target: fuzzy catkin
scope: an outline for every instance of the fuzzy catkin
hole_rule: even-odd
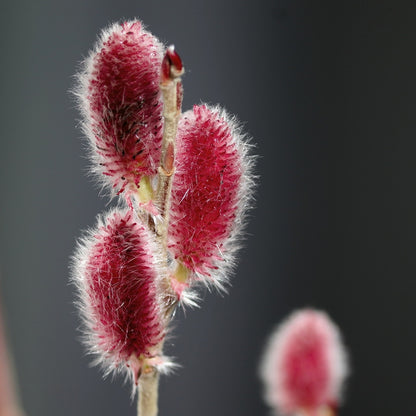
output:
[[[109,370],[116,368],[120,363],[131,367],[133,371],[138,371],[138,359],[145,357],[151,358],[159,353],[156,348],[165,336],[166,329],[160,285],[163,268],[157,258],[157,250],[148,231],[135,219],[132,211],[120,211],[116,210],[99,219],[97,228],[93,230],[79,243],[74,259],[74,278],[79,294],[79,301],[85,324],[85,339],[92,352],[97,354],[97,361],[107,365]]]
[[[140,21],[129,21],[122,24],[115,24],[103,31],[94,49],[85,62],[83,68],[78,77],[77,93],[82,114],[84,131],[89,140],[92,160],[92,170],[97,176],[102,184],[120,193],[126,190],[128,195],[136,190],[143,176],[151,176],[157,173],[163,129],[163,121],[162,117],[163,105],[159,86],[161,65],[163,53],[163,45],[153,35],[143,29]]]
[[[169,248],[176,259],[201,279],[214,283],[220,284],[233,264],[233,255],[238,247],[245,215],[252,192],[251,181],[252,159],[248,154],[248,144],[236,123],[225,111],[202,104],[183,114],[178,126],[176,162],[176,171],[172,188],[171,219],[169,230]]]
[[[305,409],[312,414],[318,411],[321,406],[337,407],[340,401],[343,384],[348,373],[347,357],[345,349],[342,343],[339,330],[326,313],[310,309],[306,309],[293,312],[272,334],[266,348],[261,365],[261,374],[265,387],[265,395],[267,403],[276,410],[276,414],[290,415]]]

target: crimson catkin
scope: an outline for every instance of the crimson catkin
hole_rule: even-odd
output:
[[[151,34],[143,29],[139,20],[113,25],[102,33],[95,47],[84,64],[84,68],[78,76],[79,84],[77,92],[83,117],[84,131],[90,142],[93,172],[97,173],[99,181],[120,193],[127,189],[127,195],[136,190],[143,176],[151,176],[157,173],[163,129],[162,111],[163,106],[159,87],[163,48],[160,42]]]
[[[110,369],[124,363],[132,367],[134,371],[138,371],[137,364],[139,359],[145,357],[150,358],[159,353],[157,346],[164,339],[166,322],[164,317],[160,284],[164,267],[157,258],[157,250],[148,231],[137,222],[132,211],[122,211],[116,210],[103,217],[100,217],[96,229],[90,231],[86,237],[79,243],[74,259],[74,279],[78,289],[80,302],[86,328],[86,341],[92,352],[98,354],[97,360],[108,364]]]
[[[272,335],[267,346],[261,367],[261,373],[265,386],[266,399],[269,405],[275,409],[277,414],[290,415],[303,410],[309,415],[315,415],[322,406],[335,407],[339,404],[342,386],[348,373],[347,359],[345,349],[341,341],[339,330],[326,313],[310,309],[303,309],[295,312],[280,325]]]
[[[178,126],[176,168],[172,189],[171,220],[169,228],[169,248],[177,260],[201,279],[220,284],[233,264],[233,255],[240,243],[240,236],[249,199],[251,198],[251,175],[252,159],[248,154],[249,146],[236,122],[225,111],[202,104],[183,114]]]

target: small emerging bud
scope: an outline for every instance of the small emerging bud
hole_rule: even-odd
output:
[[[172,79],[176,78],[182,75],[184,71],[183,64],[181,59],[177,53],[173,44],[166,49],[166,52],[162,62],[161,79],[162,84],[166,83]]]
[[[238,246],[248,202],[252,195],[251,177],[252,159],[248,154],[248,145],[235,122],[222,110],[201,105],[183,114],[178,126],[176,162],[176,170],[172,187],[171,218],[169,228],[169,247],[179,264],[178,270],[182,270],[181,263],[191,272],[189,279],[204,278],[208,282],[221,285],[233,264],[233,256]],[[183,273],[175,278],[183,285],[188,278],[188,274]]]
[[[109,371],[123,364],[130,368],[136,381],[141,370],[141,366],[147,362],[159,363],[160,344],[166,334],[166,324],[160,285],[162,273],[161,266],[155,257],[157,250],[148,231],[140,224],[136,222],[131,211],[123,212],[115,211],[99,219],[97,229],[90,231],[89,235],[79,244],[74,261],[74,279],[79,291],[79,301],[84,318],[86,329],[85,339],[92,352],[98,355],[97,362],[107,363]]]
[[[89,139],[94,172],[98,174],[101,182],[115,189],[120,193],[127,189],[127,194],[136,191],[142,177],[156,175],[160,157],[160,151],[163,129],[162,111],[163,107],[159,86],[162,57],[162,44],[152,35],[143,29],[140,21],[130,21],[121,25],[116,24],[103,31],[95,48],[90,54],[79,77],[78,95],[84,119],[84,131]]]
[[[345,349],[341,341],[340,333],[338,329],[325,313],[310,309],[306,309],[295,312],[280,325],[273,333],[267,345],[261,366],[261,373],[265,386],[265,395],[267,403],[276,410],[276,414],[290,415],[298,412],[305,415],[316,416],[323,414],[326,410],[336,409],[340,400],[342,385],[348,373],[347,357]]]

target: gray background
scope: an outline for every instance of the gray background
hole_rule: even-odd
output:
[[[94,183],[87,178],[82,136],[75,120],[79,117],[69,94],[78,63],[92,46],[100,29],[117,19],[140,17],[161,41],[175,44],[186,65],[184,110],[199,102],[220,103],[245,122],[246,130],[254,137],[260,157],[257,170],[261,177],[247,242],[228,296],[205,293],[202,309],[180,313],[168,351],[183,367],[173,376],[163,378],[160,394],[160,415],[267,415],[257,375],[258,358],[270,329],[296,307],[313,306],[327,310],[341,328],[351,356],[353,370],[342,415],[414,415],[415,333],[415,278],[416,210],[415,187],[416,7],[401,1],[193,1],[41,1],[1,1],[0,6],[1,84],[0,121],[0,255],[1,293],[24,406],[30,416],[135,415],[135,406],[129,399],[130,389],[120,381],[103,380],[97,368],[91,368],[77,337],[78,316],[73,305],[73,289],[68,283],[68,261],[81,230],[95,223],[95,215],[104,210],[108,201],[99,197]]]

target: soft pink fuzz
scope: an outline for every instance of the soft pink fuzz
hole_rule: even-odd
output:
[[[224,112],[204,106],[194,106],[193,111],[185,112],[179,122],[177,139],[176,170],[172,190],[171,217],[169,229],[169,246],[175,258],[184,264],[188,269],[210,277],[212,269],[217,268],[227,250],[223,243],[233,234],[233,229],[240,204],[244,204],[244,198],[240,199],[244,175],[247,163],[243,160],[245,155],[237,130]]]
[[[102,33],[101,37],[95,49],[86,62],[85,69],[79,76],[80,83],[79,95],[85,120],[84,129],[91,142],[94,170],[108,177],[108,182],[119,192],[133,188],[138,185],[142,176],[156,174],[159,161],[163,127],[162,114],[162,102],[159,87],[162,56],[162,46],[156,38],[143,29],[139,20],[114,25]]]
[[[302,409],[312,415],[322,406],[335,406],[339,401],[343,382],[348,372],[346,361],[346,354],[340,339],[339,331],[325,313],[307,309],[293,313],[273,334],[268,344],[262,365],[262,376],[264,380],[266,389],[266,399],[271,406],[283,414],[292,414]]]
[[[141,356],[153,358],[155,346],[161,342],[165,334],[165,323],[162,316],[158,290],[158,267],[152,253],[153,247],[146,229],[140,224],[136,222],[131,211],[125,212],[115,211],[99,222],[98,229],[90,233],[90,236],[81,243],[75,258],[75,276],[80,293],[80,301],[87,327],[88,342],[92,350],[100,355],[99,360],[109,363],[110,367],[116,367],[123,362],[138,372],[137,359]]]

